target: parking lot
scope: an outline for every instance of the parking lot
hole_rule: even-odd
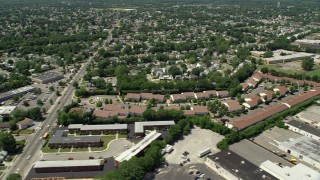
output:
[[[174,150],[169,154],[165,154],[166,161],[170,164],[179,164],[189,158],[190,160],[191,161],[186,164],[193,163],[202,163],[204,162],[203,158],[199,158],[198,156],[199,152],[203,151],[206,149],[210,148],[213,154],[219,151],[216,147],[216,145],[219,141],[223,139],[223,136],[220,135],[209,130],[203,129],[201,129],[197,127],[196,126],[193,130],[192,128],[191,134],[183,137],[185,138],[177,142],[173,145]],[[185,158],[183,154],[186,150],[189,154]]]
[[[310,107],[306,110],[302,112],[296,115],[300,118],[298,119],[306,122],[307,122],[311,124],[316,124],[314,125],[320,126],[320,106],[314,106]]]
[[[219,175],[204,164],[200,164],[199,163],[195,164],[190,164],[185,166],[173,165],[169,165],[169,166],[162,169],[156,174],[154,178],[150,178],[150,179],[163,180],[182,180],[195,179],[198,177],[202,177],[198,179],[215,180],[224,180],[224,178],[220,176]]]
[[[53,104],[57,98],[57,96],[55,92],[57,89],[60,93],[63,91],[64,87],[57,86],[58,82],[54,82],[56,83],[42,84],[35,83],[31,85],[31,86],[42,89],[41,90],[41,94],[37,94],[33,92],[30,92],[26,94],[21,95],[18,101],[14,101],[12,98],[5,101],[3,103],[4,106],[17,106],[17,108],[20,108],[26,110],[37,106],[41,106],[41,107],[46,109],[47,111],[52,105],[50,101],[51,100]],[[51,91],[49,90],[50,86],[53,86],[55,91]],[[41,105],[38,104],[38,100],[41,100],[43,104]],[[27,105],[23,102],[27,101]]]

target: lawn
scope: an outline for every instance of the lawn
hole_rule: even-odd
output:
[[[103,142],[103,146],[101,147],[93,147],[92,146],[91,151],[101,151],[107,149],[107,147],[110,141],[114,140],[116,137],[116,135],[110,135],[106,136],[103,136],[101,137]]]
[[[48,144],[50,143],[45,143],[47,144],[43,147],[41,148],[43,149],[41,149],[43,153],[57,153],[58,151],[58,149],[52,149],[48,147]]]
[[[127,138],[127,134],[118,134],[118,138]]]
[[[63,153],[66,152],[70,152],[71,150],[71,148],[61,148],[59,152]]]
[[[25,129],[23,130],[16,130],[11,133],[13,134],[32,134],[34,131],[34,129]]]
[[[8,167],[4,166],[0,166],[0,171],[3,170],[4,170]]]
[[[278,67],[276,67],[276,65],[280,65],[281,64],[271,65],[263,64],[265,65],[259,65],[257,69],[258,70],[259,70],[264,67],[268,67],[266,68],[271,69],[281,72],[283,72],[289,74],[296,74],[294,73],[301,74],[305,74],[311,76],[315,75],[317,75],[315,74],[320,75],[320,67],[317,63],[314,67],[313,70],[309,71],[301,70],[296,70],[282,69]]]
[[[85,148],[73,148],[73,151],[71,152],[84,152],[89,151],[88,147],[83,147]],[[67,150],[67,149],[68,148],[64,149]],[[72,149],[68,149],[70,150]],[[71,151],[69,151],[69,152],[70,152]]]

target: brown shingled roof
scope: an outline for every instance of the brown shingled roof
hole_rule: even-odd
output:
[[[245,129],[246,128],[263,120],[271,116],[284,110],[288,109],[288,107],[286,105],[282,104],[277,104],[277,105],[263,109],[255,113],[244,116],[241,117],[231,121],[230,124],[231,124],[236,128],[239,130]]]
[[[234,100],[231,100],[223,102],[228,108],[228,111],[231,112],[235,111],[243,109],[242,108],[242,107],[239,103],[239,102]]]

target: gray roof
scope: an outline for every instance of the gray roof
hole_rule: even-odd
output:
[[[77,160],[59,161],[39,161],[35,163],[34,168],[44,168],[61,167],[73,167],[90,166],[98,166],[103,165],[103,160],[99,159],[94,159],[96,160]]]
[[[265,176],[268,178],[265,178],[270,180],[277,179],[267,172],[263,171],[261,171],[259,167],[253,164],[244,158],[240,156],[234,152],[229,150],[224,150],[220,152],[213,155],[210,155],[207,157],[223,168],[235,176],[242,179],[251,180],[264,179],[261,177]]]
[[[68,133],[68,131],[61,130],[57,130],[54,135],[49,141],[49,145],[51,143],[87,143],[100,142],[101,140],[101,136],[66,136],[64,135]]]
[[[49,72],[45,72],[38,75],[32,76],[32,78],[33,78],[41,80],[47,80],[55,78],[63,78],[63,75],[60,73],[53,71],[47,71]]]
[[[0,94],[0,99],[7,97],[11,97],[18,94],[21,94],[29,92],[35,89],[35,87],[31,86],[27,86],[23,87],[16,89],[6,92]]]
[[[299,129],[307,132],[316,136],[320,137],[320,129],[318,129],[306,124],[303,122],[301,122],[296,120],[292,120],[287,123],[286,124],[293,126]]]
[[[146,121],[142,122],[135,122],[135,133],[143,133],[144,131],[144,126],[160,126],[173,125],[176,123],[173,121]]]
[[[316,162],[320,163],[320,153],[319,149],[320,145],[320,141],[318,141],[309,137],[303,136],[302,137],[294,139],[295,140],[285,141],[280,143],[279,146],[281,150],[282,148],[280,147],[286,147],[286,148],[296,152],[303,155],[305,157],[307,157]]]
[[[111,130],[124,129],[128,129],[127,124],[114,124],[98,125],[87,125],[77,124],[73,124],[75,125],[70,125],[69,124],[68,129],[78,129],[86,131],[95,130]]]
[[[289,60],[299,58],[309,57],[314,56],[313,54],[305,53],[297,53],[295,54],[288,55],[282,56],[278,56],[267,58],[264,59],[267,61],[274,61],[285,60]]]

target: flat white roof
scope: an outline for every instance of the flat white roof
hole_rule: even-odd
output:
[[[35,89],[35,87],[31,86],[27,86],[23,87],[13,90],[9,91],[13,94],[17,94],[22,93]]]
[[[105,130],[122,129],[127,129],[128,127],[128,125],[126,124],[114,124],[98,125],[90,125],[74,124],[70,124],[68,127],[68,129],[73,129],[88,130],[86,131],[91,130]]]
[[[320,173],[300,163],[292,167],[285,166],[281,167],[278,165],[268,160],[267,160],[260,165],[260,168],[277,178],[281,180],[319,180],[320,178]]]
[[[84,125],[82,124],[70,124],[68,127],[68,129],[79,129]]]
[[[298,53],[294,54],[282,56],[280,54],[278,57],[278,55],[273,57],[267,58],[264,59],[267,61],[274,61],[283,60],[287,60],[297,58],[301,58],[314,56],[313,54],[305,53]]]
[[[97,160],[75,160],[57,161],[39,161],[35,163],[34,168],[45,168],[62,167],[71,167],[88,166],[99,166],[103,164],[103,160],[99,159],[95,159]]]
[[[163,125],[164,126],[169,125],[173,125],[176,123],[173,121],[145,121],[143,122],[135,122],[135,133],[143,133],[144,131],[144,126],[159,126]]]
[[[117,157],[115,159],[116,161],[121,162],[126,160],[130,160],[132,157],[136,155],[140,152],[155,140],[162,135],[156,131],[152,131],[152,132],[148,134],[148,135],[144,137],[144,139],[140,141],[140,142],[133,146],[129,149],[122,153]]]
[[[16,106],[0,106],[0,115],[4,115],[9,114],[13,111],[15,110]]]

